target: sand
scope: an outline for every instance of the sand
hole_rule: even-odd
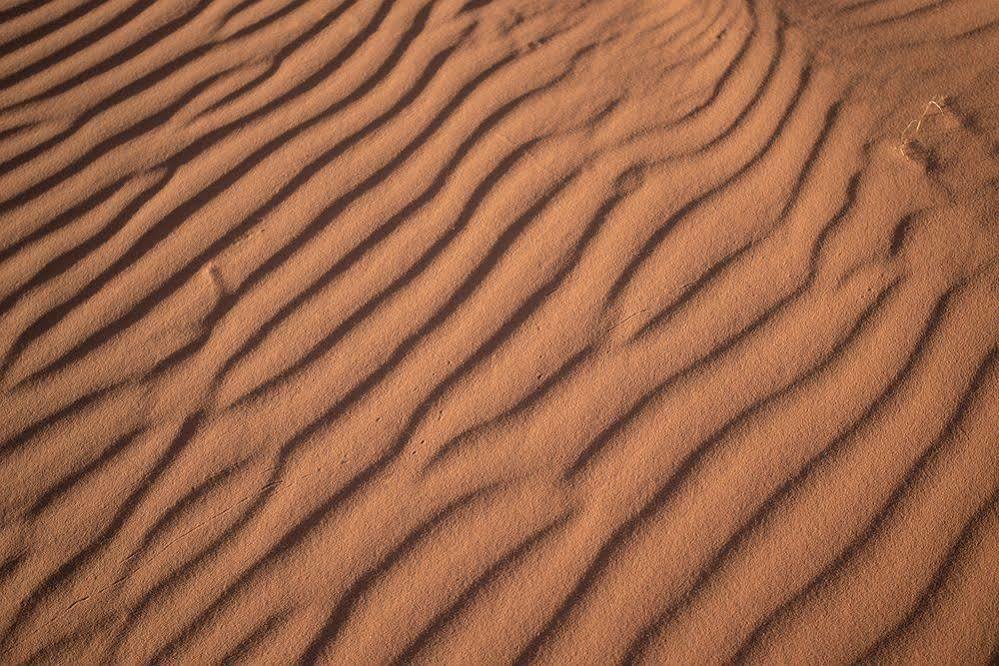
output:
[[[0,20],[0,663],[688,664],[988,663],[999,656],[999,2],[979,0],[3,0]]]

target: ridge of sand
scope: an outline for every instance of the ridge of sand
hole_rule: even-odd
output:
[[[999,494],[999,3],[987,0],[12,0],[0,7],[0,499],[0,661],[66,663],[720,663],[985,663],[999,654]]]

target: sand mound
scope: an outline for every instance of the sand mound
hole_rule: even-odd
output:
[[[705,663],[984,662],[999,655],[999,434],[999,3],[986,0],[10,0],[0,8],[0,625],[1,661],[79,663],[329,662],[334,663]]]

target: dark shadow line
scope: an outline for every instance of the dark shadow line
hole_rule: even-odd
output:
[[[569,522],[572,514],[566,514],[535,531],[514,547],[503,554],[491,564],[469,585],[460,594],[449,606],[436,614],[419,635],[409,643],[399,656],[392,660],[393,666],[401,666],[415,662],[417,655],[446,627],[450,624],[507,571],[517,566],[543,542],[561,531]]]
[[[161,536],[177,525],[185,512],[220,487],[239,471],[246,468],[249,460],[243,459],[216,472],[203,481],[192,488],[182,497],[177,499],[145,532],[137,545],[126,559],[129,564],[129,574],[141,565],[142,558]]]
[[[186,107],[192,100],[230,71],[225,70],[210,75],[196,84],[167,106],[103,140],[66,166],[14,195],[0,202],[0,212],[10,212],[33,201],[86,170],[86,168],[114,150],[157,129]]]
[[[874,662],[875,658],[910,629],[929,608],[934,598],[938,595],[951,571],[957,563],[960,553],[970,540],[977,526],[983,522],[999,501],[999,487],[990,496],[967,522],[937,569],[929,583],[925,586],[918,599],[904,618],[872,644],[858,662]],[[995,365],[999,352],[994,348],[980,366],[968,389],[940,437],[923,455],[896,490],[878,517],[879,522],[885,520],[901,502],[905,493],[909,492],[923,473],[928,462],[939,454],[944,442],[952,437],[969,410],[973,399],[982,388],[987,372]],[[868,540],[886,528],[879,524],[870,528],[863,539]]]
[[[307,514],[238,578],[227,586],[223,592],[185,628],[182,634],[188,634],[220,612],[229,599],[238,593],[239,589],[298,543],[325,521],[331,518],[331,514],[354,498],[380,475],[388,469],[404,449],[409,434],[404,433],[391,448],[361,470],[336,492]],[[312,436],[325,421],[341,412],[341,407],[360,397],[348,396],[301,430],[282,446],[268,488],[239,519],[237,523],[190,561],[147,593],[140,602],[129,614],[117,638],[118,644],[156,597],[182,577],[187,575],[215,549],[220,546],[255,515],[259,513],[284,474],[288,461],[307,439]],[[603,218],[597,215],[577,243],[568,266],[546,286],[553,290],[574,267],[598,229]],[[358,387],[354,393],[358,393],[363,387]]]
[[[187,26],[210,6],[210,0],[202,0],[185,13],[144,35],[132,44],[101,60],[83,71],[75,74],[69,79],[44,90],[19,103],[22,106],[38,101],[51,98],[83,85],[101,75],[123,66]]]
[[[358,601],[367,593],[380,577],[385,575],[406,556],[415,550],[418,545],[436,532],[439,528],[462,510],[474,503],[496,493],[503,484],[494,484],[465,494],[450,502],[416,527],[408,535],[373,566],[362,573],[343,594],[328,616],[323,626],[316,634],[303,654],[297,661],[303,664],[319,664],[322,653],[327,646],[335,642],[342,629],[346,626]]]
[[[144,430],[143,428],[135,428],[120,437],[108,446],[104,448],[98,456],[88,463],[63,476],[49,487],[32,505],[27,511],[28,517],[35,518],[68,491],[93,474],[102,470],[114,459],[120,454],[132,447]]]
[[[187,418],[170,444],[150,470],[145,473],[135,489],[129,493],[104,529],[85,546],[37,585],[20,603],[11,623],[0,640],[0,651],[7,651],[19,628],[32,617],[44,599],[80,571],[82,567],[107,549],[154,485],[192,440],[197,430],[201,417],[200,413]]]
[[[255,348],[263,342],[267,335],[306,301],[359,261],[363,256],[420,209],[430,203],[457,170],[461,162],[481,139],[528,99],[553,88],[564,75],[518,96],[503,105],[482,121],[462,143],[428,187],[337,261],[307,287],[283,306],[224,363],[218,374],[219,379]],[[243,294],[266,275],[288,260],[297,249],[307,243],[336,219],[351,203],[383,182],[413,154],[451,115],[467,97],[470,92],[511,60],[504,58],[464,86],[461,94],[456,95],[434,120],[393,159],[353,189],[332,203],[290,244],[285,246],[247,277],[236,291],[236,296]],[[306,361],[299,360],[299,365],[329,349],[358,322],[365,317],[416,273],[412,266],[408,271],[354,312],[322,341],[308,353]],[[252,392],[259,395],[264,389],[259,387]]]
[[[898,392],[925,355],[930,339],[937,333],[948,305],[960,285],[956,285],[939,298],[925,325],[920,336],[903,365],[874,400],[856,420],[810,459],[797,473],[768,498],[760,510],[751,520],[751,524],[762,523],[767,513],[793,491],[795,487],[821,466],[830,463],[855,434],[879,412]],[[774,624],[791,612],[806,596],[826,582],[829,576],[852,556],[853,550],[862,546],[866,538],[862,534],[859,540],[852,543],[806,585],[761,620],[740,646],[733,657],[735,663],[743,660]],[[890,505],[885,511],[891,511]]]
[[[730,186],[755,166],[768,154],[796,110],[804,93],[811,81],[812,67],[809,62],[801,73],[792,97],[772,132],[758,151],[735,172],[713,187],[685,204],[654,232],[630,261],[609,290],[607,298],[610,302],[616,301],[637,272],[671,233],[680,222],[694,210]]]
[[[216,190],[223,189],[242,176],[271,153],[283,145],[289,134],[294,135],[317,122],[320,115],[270,141],[206,188],[168,214],[140,237],[126,253],[94,280],[90,281],[71,303],[60,308],[57,316],[49,317],[43,326],[34,325],[19,337],[15,345],[18,353],[35,339],[53,326],[71,309],[91,296],[128,266],[136,262],[173,232],[177,223],[188,218],[214,198]],[[139,320],[159,302],[178,289],[208,260],[230,245],[258,220],[247,218],[224,234],[134,306],[124,315],[94,332],[47,367],[36,372],[22,382],[30,382],[56,371],[83,357]],[[362,95],[378,81],[370,77],[360,88],[326,112],[331,114],[338,105],[346,106],[358,94]],[[398,58],[416,35],[412,34],[397,49]],[[172,164],[170,175],[186,160],[177,158],[178,164]],[[417,24],[414,33],[421,31],[424,24]],[[378,73],[385,74],[382,67]]]
[[[0,585],[6,584],[14,575],[24,562],[28,554],[27,551],[22,551],[9,556],[0,563]]]
[[[748,251],[773,234],[773,228],[763,238],[744,242],[739,248],[732,252],[703,272],[700,277],[685,289],[678,298],[658,313],[637,332],[631,337],[633,341],[643,337],[676,315],[683,307],[689,303],[715,278],[731,267]],[[778,224],[783,221],[799,200],[802,191],[829,137],[841,110],[842,100],[838,100],[828,109],[823,126],[804,163],[788,198],[777,217]]]
[[[412,266],[355,312],[301,358],[282,372],[257,387],[237,401],[237,405],[255,400],[278,385],[287,383],[331,348],[389,297],[403,289],[425,271],[468,225],[486,197],[523,157],[543,139],[531,140],[517,147],[495,166],[473,191],[458,217],[446,230],[417,260]],[[446,303],[415,333],[410,335],[400,347],[411,348],[465,302],[501,257],[502,253],[529,223],[568,184],[565,178],[504,232],[489,253],[453,293]]]
[[[261,623],[245,638],[221,658],[219,663],[223,666],[235,666],[242,663],[247,663],[246,658],[252,651],[286,622],[290,614],[286,611],[280,611],[270,615]]]
[[[0,444],[0,461],[2,461],[23,446],[42,431],[56,423],[72,417],[81,411],[93,405],[113,392],[117,385],[100,389],[94,392],[80,397],[24,428],[19,432],[9,437]]]
[[[94,192],[81,202],[60,213],[55,217],[20,238],[13,240],[0,250],[0,263],[8,260],[32,244],[53,233],[62,229],[83,217],[86,213],[98,207],[127,185],[127,181],[119,181],[110,184]],[[6,311],[0,308],[0,314]]]
[[[633,658],[637,658],[654,636],[683,612],[708,585],[715,574],[722,569],[732,555],[737,552],[759,531],[769,517],[820,464],[828,464],[828,460],[836,455],[834,448],[844,443],[890,398],[914,364],[908,362],[901,373],[866,411],[864,415],[838,436],[822,451],[808,461],[803,468],[768,497],[754,513],[730,536],[708,564],[700,571],[696,580],[680,599],[675,602],[644,629],[628,651]],[[963,419],[972,394],[982,382],[989,363],[995,360],[993,352],[980,367],[959,407],[935,442],[920,457],[900,485],[896,487],[886,504],[874,517],[865,533],[860,535],[828,566],[793,598],[798,601],[805,599],[821,584],[834,576],[834,570],[840,567],[883,528],[883,523],[891,514],[931,458],[951,434],[959,421]],[[792,604],[786,601],[788,610]]]
[[[6,23],[38,9],[52,2],[52,0],[27,0],[4,10],[0,10],[0,23]]]
[[[0,56],[6,56],[35,43],[56,31],[69,25],[81,17],[94,11],[102,5],[107,4],[108,0],[92,0],[82,3],[65,13],[14,37],[0,45]],[[19,6],[12,9],[0,12],[0,24],[17,17],[14,15],[8,20],[7,16],[15,14]],[[22,11],[25,13],[34,9],[38,6],[45,4],[47,0],[41,0],[40,2],[28,3],[23,3],[20,7],[31,4],[36,6]],[[0,87],[9,87],[1,85]]]
[[[764,407],[769,398],[763,398],[752,405],[689,453],[681,463],[668,482],[662,486],[642,509],[615,531],[600,549],[574,588],[566,598],[561,606],[518,657],[516,663],[526,663],[536,658],[544,643],[565,620],[611,561],[614,551],[629,538],[630,534],[647,521],[674,493],[676,485],[686,478],[711,448],[750,414]],[[745,329],[700,361],[684,370],[680,376],[692,372],[692,367],[709,362],[736,344],[738,340],[753,330],[759,328],[779,311],[786,307],[805,291],[811,280],[771,307]],[[676,378],[669,378],[652,391],[662,391],[669,387]],[[891,285],[885,292],[893,290],[896,285]]]
[[[165,186],[170,174],[165,175],[142,191],[106,224],[88,238],[72,246],[51,259],[28,280],[14,290],[0,301],[0,317],[10,311],[27,294],[36,288],[64,274],[97,249],[105,244],[125,226],[151,198]],[[79,219],[76,215],[82,208],[91,209],[110,199],[128,184],[127,180],[120,183],[114,183],[78,206],[55,218],[51,224],[45,225],[43,233],[31,234],[34,240]],[[0,377],[9,369],[7,361],[23,350],[13,346],[4,352],[4,360],[0,365]],[[34,326],[47,318],[47,313],[31,325]]]
[[[75,54],[78,54],[101,39],[129,23],[154,4],[154,0],[136,0],[132,5],[100,26],[76,39],[54,52],[0,79],[0,88],[10,88],[43,71],[66,60]],[[95,7],[105,0],[92,0],[91,5]],[[25,44],[21,43],[14,48],[22,48]],[[201,0],[203,4],[209,0]]]
[[[432,468],[453,454],[466,441],[490,428],[508,421],[525,412],[549,395],[573,374],[591,354],[595,348],[591,345],[587,345],[568,359],[555,371],[534,388],[524,395],[510,407],[493,417],[470,427],[446,441],[423,466],[421,473],[426,474]]]
[[[208,107],[202,114],[208,114],[216,111],[263,85],[269,80],[278,75],[282,66],[289,56],[309,39],[313,38],[353,5],[357,0],[350,0],[334,12],[315,24],[298,38],[282,48],[269,60],[267,68],[252,79]],[[299,90],[311,81],[315,86],[330,73],[344,64],[349,56],[353,55],[368,39],[376,33],[392,7],[392,0],[386,0],[378,9],[366,27],[358,32],[333,61],[324,63],[322,67],[296,86]],[[248,26],[232,36],[226,39],[222,43],[231,42],[254,31],[253,26]]]

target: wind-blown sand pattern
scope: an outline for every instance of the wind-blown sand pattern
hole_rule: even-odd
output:
[[[4,663],[720,663],[986,663],[999,655],[999,2],[977,0],[6,0],[0,9],[0,657]]]

